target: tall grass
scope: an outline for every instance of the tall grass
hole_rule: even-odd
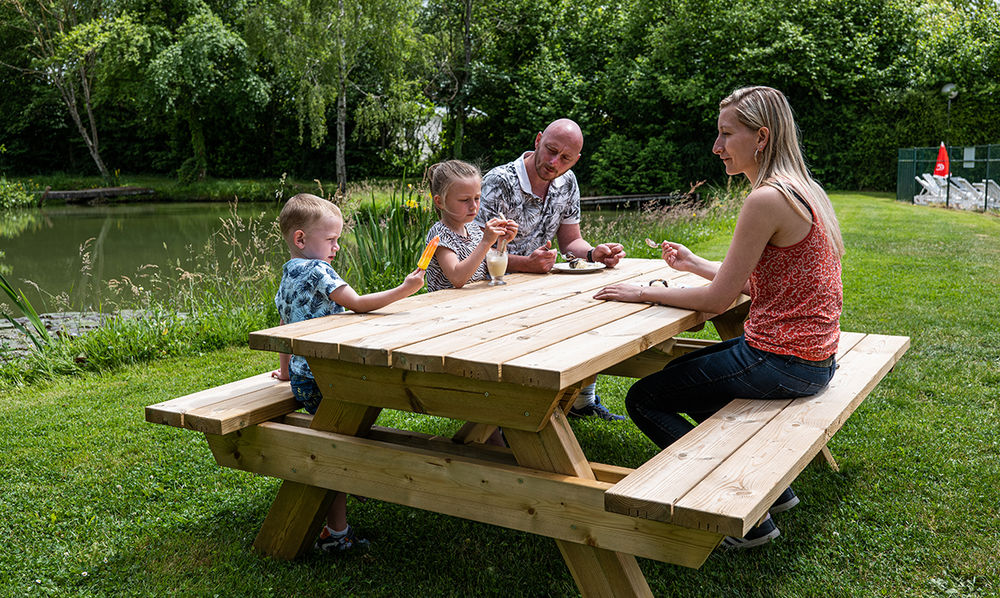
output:
[[[1,315],[17,330],[29,338],[38,350],[43,349],[45,345],[51,342],[51,338],[37,313],[22,291],[14,289],[6,278],[0,272],[0,288],[27,319],[31,325],[31,329],[27,328],[8,313],[0,311]]]
[[[692,199],[684,202],[666,206],[656,205],[635,210],[606,212],[598,210],[585,212],[582,219],[581,230],[584,238],[593,244],[604,242],[617,242],[622,243],[628,256],[642,258],[661,258],[660,250],[649,248],[643,240],[648,237],[657,241],[668,240],[688,245],[696,245],[732,231],[744,196],[750,187],[737,182],[724,186],[710,186],[702,192],[703,200]]]

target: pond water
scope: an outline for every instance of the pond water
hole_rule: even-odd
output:
[[[112,294],[106,282],[124,276],[135,277],[140,268],[148,264],[159,266],[166,273],[171,265],[186,263],[203,249],[207,241],[223,228],[223,219],[232,216],[229,205],[214,203],[176,203],[164,204],[139,203],[108,206],[63,206],[0,214],[0,268],[10,283],[24,292],[39,313],[61,309],[88,310],[104,305]],[[272,204],[240,204],[238,211],[240,217],[276,219],[279,208]],[[89,275],[85,275],[84,256],[80,247],[86,243],[90,258]],[[8,314],[9,301],[2,301]],[[62,294],[67,300],[57,299]]]

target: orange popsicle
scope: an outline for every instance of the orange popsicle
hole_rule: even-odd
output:
[[[440,238],[437,234],[427,245],[424,250],[419,259],[418,264],[418,269],[426,270],[440,240]]]

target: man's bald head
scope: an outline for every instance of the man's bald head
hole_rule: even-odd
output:
[[[543,139],[549,137],[557,137],[565,140],[577,148],[576,153],[579,154],[583,146],[583,137],[582,130],[576,122],[570,119],[562,118],[554,121],[547,126],[540,134]]]
[[[550,181],[567,172],[579,159],[583,144],[583,136],[579,125],[572,120],[563,118],[552,122],[541,132],[536,136],[533,160],[536,172],[541,179]]]

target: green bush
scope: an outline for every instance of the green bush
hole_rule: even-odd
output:
[[[635,140],[614,132],[600,146],[593,155],[591,185],[607,194],[666,193],[680,190],[682,183],[680,172],[680,166],[677,160],[677,145],[663,137],[654,137],[647,140]]]
[[[36,201],[33,195],[34,187],[30,182],[26,183],[21,181],[9,180],[4,176],[0,176],[0,209],[8,209],[25,207],[29,207],[35,205]]]

